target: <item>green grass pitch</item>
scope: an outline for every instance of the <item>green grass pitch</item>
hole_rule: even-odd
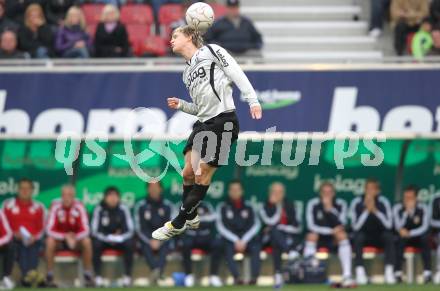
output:
[[[242,287],[226,286],[221,288],[199,287],[188,288],[178,287],[172,287],[162,288],[158,287],[142,288],[106,288],[114,291],[151,291],[155,290],[186,291],[194,290],[195,291],[273,291],[273,287],[266,287],[244,286]],[[355,288],[357,289],[342,289],[342,290],[365,291],[436,291],[440,290],[440,286],[431,284],[425,285],[410,285],[402,284],[400,285],[389,286],[381,285],[371,285]],[[324,285],[286,285],[280,290],[287,291],[322,291],[337,290]],[[65,290],[79,290],[83,291],[92,290],[100,290],[98,289],[85,288],[79,289],[63,289],[60,288],[56,289],[42,289],[46,291]],[[13,290],[30,290],[28,289],[22,289],[18,288]]]

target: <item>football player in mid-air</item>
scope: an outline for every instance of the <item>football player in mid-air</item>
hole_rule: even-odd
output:
[[[174,30],[171,41],[172,50],[184,58],[187,65],[183,73],[183,80],[192,98],[192,103],[173,97],[167,99],[169,107],[198,117],[198,121],[194,125],[193,130],[184,149],[185,161],[183,172],[183,190],[182,203],[177,217],[152,233],[152,237],[158,240],[167,240],[176,235],[183,233],[187,228],[196,229],[200,222],[196,209],[207,193],[212,178],[217,168],[227,163],[231,144],[237,140],[239,131],[239,126],[232,94],[232,81],[236,84],[250,107],[250,114],[253,119],[262,119],[262,110],[253,87],[241,68],[230,54],[220,46],[212,44],[204,45],[198,30],[191,26],[183,26]]]

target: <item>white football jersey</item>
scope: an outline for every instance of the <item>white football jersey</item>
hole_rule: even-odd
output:
[[[235,83],[250,106],[259,104],[255,91],[243,71],[234,59],[226,50],[219,46],[214,44],[210,44],[202,47],[195,53],[187,65],[183,73],[183,81],[187,88],[192,99],[192,103],[180,99],[179,109],[189,114],[196,115],[201,122],[208,120],[224,112],[231,111],[235,109],[234,101],[232,95],[232,82]]]

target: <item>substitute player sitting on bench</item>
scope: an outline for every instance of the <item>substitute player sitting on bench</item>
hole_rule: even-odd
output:
[[[256,285],[260,270],[260,255],[261,245],[258,233],[260,229],[261,223],[256,212],[252,206],[243,199],[243,189],[240,181],[236,180],[229,183],[228,194],[229,196],[226,202],[220,204],[217,211],[218,215],[217,224],[217,228],[220,234],[223,238],[223,243],[226,261],[229,269],[234,278],[234,285],[241,285],[244,283],[240,278],[240,273],[234,258],[234,253],[249,253],[251,260],[251,278],[248,285]]]
[[[50,209],[47,228],[46,249],[47,271],[46,284],[49,286],[55,286],[53,273],[56,250],[70,250],[74,251],[79,250],[82,252],[82,257],[84,269],[84,277],[86,286],[93,286],[92,267],[92,245],[89,236],[89,223],[86,211],[82,203],[75,199],[75,188],[71,185],[64,185],[61,191],[61,199],[53,202]]]
[[[326,247],[331,250],[334,249],[334,240],[338,245],[338,254],[342,269],[343,275],[342,286],[349,287],[353,285],[352,274],[352,250],[345,228],[347,216],[347,205],[345,201],[335,197],[336,193],[333,184],[325,182],[320,185],[319,192],[320,196],[309,201],[307,206],[306,215],[308,231],[304,251],[304,256],[306,257],[315,255],[318,245]]]
[[[380,183],[375,179],[367,179],[365,186],[365,194],[354,199],[350,207],[351,224],[354,231],[354,245],[356,273],[356,280],[358,284],[363,285],[369,282],[366,271],[364,267],[363,250],[364,246],[371,246],[384,248],[385,272],[384,276],[387,284],[395,284],[394,270],[395,256],[395,250],[394,237],[392,231],[392,211],[389,201],[384,197],[380,195]]]
[[[147,193],[146,197],[138,202],[135,207],[134,214],[135,225],[136,233],[139,239],[141,246],[141,250],[146,262],[150,269],[150,281],[152,285],[156,285],[158,280],[163,274],[166,263],[166,257],[170,250],[170,245],[171,241],[159,241],[152,238],[153,231],[171,219],[172,211],[171,203],[163,198],[162,195],[163,188],[161,183],[157,181],[153,181],[148,183],[147,184]]]
[[[122,285],[126,287],[131,285],[131,275],[133,264],[133,253],[134,255],[133,245],[134,225],[128,208],[120,202],[120,191],[116,187],[110,186],[104,192],[104,199],[94,210],[92,222],[93,250],[93,262],[95,274],[95,284],[99,287],[105,285],[101,274],[102,254],[105,249],[114,249],[122,251],[124,266],[124,276],[122,279]]]
[[[414,186],[408,186],[403,193],[403,201],[395,205],[393,210],[394,218],[394,224],[398,239],[397,240],[397,253],[395,271],[397,282],[402,282],[402,269],[405,247],[409,246],[419,248],[421,249],[422,258],[424,270],[423,275],[424,281],[425,283],[430,282],[432,278],[431,267],[431,252],[429,236],[429,212],[427,207],[421,203],[417,201],[417,195],[418,189]]]
[[[289,253],[289,258],[292,259],[298,256],[298,253],[294,250],[296,245],[298,244],[298,236],[301,232],[301,227],[296,209],[294,203],[285,199],[285,186],[279,182],[273,182],[269,188],[269,196],[267,201],[260,210],[260,216],[264,224],[263,231],[263,243],[271,246],[273,251],[272,255],[273,259],[274,275],[275,285],[278,286],[283,284],[282,272],[282,253],[284,252]]]

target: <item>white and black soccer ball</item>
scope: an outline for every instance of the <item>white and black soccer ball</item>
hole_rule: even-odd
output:
[[[186,21],[188,25],[195,27],[198,31],[203,33],[207,31],[209,27],[213,25],[214,19],[214,12],[211,6],[202,2],[198,2],[193,4],[187,9],[186,14]]]

